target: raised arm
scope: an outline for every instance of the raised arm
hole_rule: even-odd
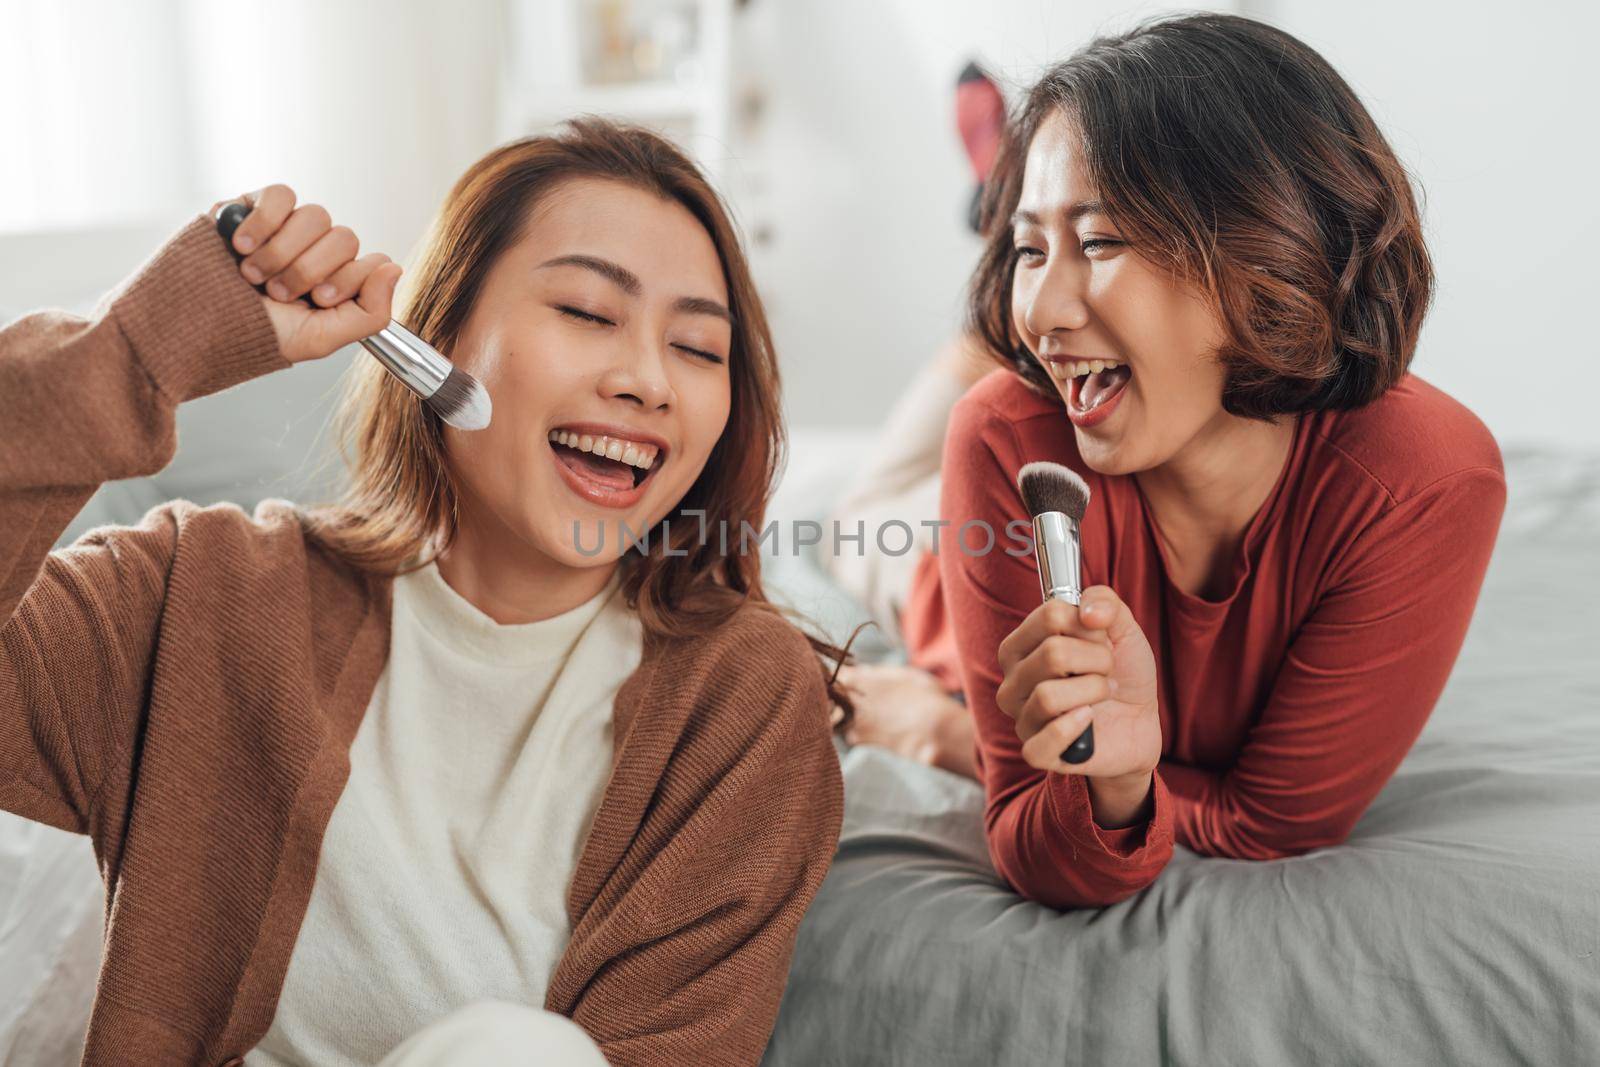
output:
[[[52,545],[98,487],[104,482],[158,473],[176,453],[175,413],[178,404],[286,365],[259,297],[239,275],[208,218],[192,220],[87,320],[51,310],[22,317],[0,333],[0,560],[0,808],[68,830],[87,833],[106,765],[128,751],[148,673],[176,536],[176,521],[170,504],[153,510],[136,527],[93,529],[67,550],[51,554]]]
[[[251,258],[267,278],[286,281],[290,300],[331,276],[340,288],[320,310],[265,299],[248,283],[208,215],[196,216],[87,319],[49,310],[23,317],[0,330],[0,624],[0,808],[68,830],[89,833],[108,768],[129,759],[148,681],[184,503],[161,505],[135,526],[93,529],[62,552],[50,549],[91,495],[104,482],[158,473],[175,455],[177,405],[303,360],[319,358],[386,324],[398,268],[384,260],[352,262],[356,246],[338,235],[321,209],[296,209],[292,191],[275,185],[252,197],[256,206],[239,230],[255,241]]]
[[[987,796],[985,819],[990,854],[998,873],[1023,896],[1059,908],[1106,905],[1126,898],[1151,883],[1171,856],[1171,815],[1159,774],[1151,784],[1149,817],[1115,830],[1097,826],[1085,777],[1037,769],[1025,760],[1017,722],[1000,709],[997,694],[1005,675],[1000,664],[1000,647],[1039,603],[1039,583],[1032,555],[1020,556],[1005,551],[1018,545],[1007,537],[1007,523],[1024,513],[1014,478],[1023,461],[1008,423],[969,394],[954,410],[945,455],[940,518],[951,524],[942,530],[940,554],[941,583],[959,651],[964,688],[976,730],[980,777]],[[956,540],[963,522],[982,520],[995,534],[991,551],[980,553],[985,536],[975,527],[963,552]]]
[[[1342,842],[1410,749],[1438,699],[1461,647],[1491,554],[1505,502],[1505,483],[1498,469],[1478,468],[1455,474],[1392,508],[1355,540],[1329,590],[1291,643],[1267,705],[1231,770],[1221,773],[1163,760],[1159,770],[1170,792],[1178,842],[1205,855],[1268,860]]]

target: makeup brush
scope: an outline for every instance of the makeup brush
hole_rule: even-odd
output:
[[[445,422],[461,430],[480,430],[490,425],[492,407],[489,394],[473,376],[455,367],[438,351],[392,319],[388,326],[358,342],[404,385],[414,393]],[[242,259],[232,245],[233,234],[251,210],[250,204],[235,201],[222,206],[216,216],[217,228],[235,259]],[[307,293],[299,299],[309,306],[322,310]]]
[[[1033,534],[1043,600],[1058,599],[1077,605],[1081,596],[1081,556],[1080,525],[1090,498],[1089,488],[1080,476],[1063,465],[1051,462],[1037,461],[1025,464],[1018,473],[1018,484],[1024,503],[1033,519]],[[1087,761],[1094,753],[1093,727],[1091,723],[1060,756],[1065,763],[1078,764]]]

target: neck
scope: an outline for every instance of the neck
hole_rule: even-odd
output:
[[[460,523],[454,543],[437,559],[440,575],[452,589],[500,625],[512,625],[539,621],[568,612],[601,593],[620,563],[580,568],[570,567],[536,550],[492,517],[484,519],[482,510],[469,508],[463,498]]]
[[[1216,544],[1231,544],[1241,536],[1274,487],[1288,457],[1297,421],[1292,417],[1281,418],[1276,424],[1240,418],[1224,412],[1166,463],[1135,475],[1159,526],[1173,539],[1196,539]]]

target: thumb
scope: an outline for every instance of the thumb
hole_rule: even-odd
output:
[[[1131,612],[1111,588],[1101,585],[1084,590],[1080,598],[1079,613],[1083,626],[1095,630],[1103,630],[1114,643],[1136,627]]]
[[[328,331],[337,347],[354,342],[377,333],[391,322],[393,300],[402,269],[399,265],[391,262],[378,267],[364,280],[359,291],[354,298],[320,312],[328,326]]]
[[[392,306],[397,286],[403,271],[399,264],[388,262],[375,269],[365,280],[354,300],[345,303],[355,305],[377,329],[387,325],[392,316]]]

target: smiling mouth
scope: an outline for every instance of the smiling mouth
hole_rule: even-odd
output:
[[[603,487],[618,491],[634,490],[651,477],[664,461],[667,450],[655,446],[602,435],[580,433],[556,429],[549,432],[548,440],[560,459]]]
[[[1052,360],[1050,362],[1050,373],[1058,381],[1069,385],[1068,403],[1075,412],[1088,414],[1111,400],[1121,392],[1131,378],[1131,369],[1120,361],[1110,360]]]

